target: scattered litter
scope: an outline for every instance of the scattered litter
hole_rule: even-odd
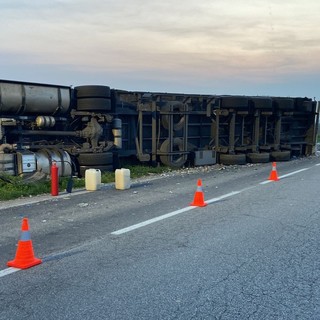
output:
[[[81,207],[86,207],[90,204],[86,203],[79,203],[78,206]]]

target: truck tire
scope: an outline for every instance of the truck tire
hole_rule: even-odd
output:
[[[81,99],[77,99],[77,110],[80,111],[111,111],[111,100],[106,98],[83,98]]]
[[[81,86],[75,87],[76,98],[110,98],[111,96],[111,92],[110,87],[106,86],[92,85],[88,85],[84,86]]]
[[[310,101],[305,101],[303,104],[302,111],[307,112],[312,112],[313,110],[313,108],[314,102]]]
[[[78,162],[80,166],[84,166],[107,165],[112,165],[113,163],[113,153],[111,152],[107,152],[103,153],[83,153],[79,154],[78,158]]]
[[[297,111],[308,112],[312,112],[313,108],[313,101],[304,99],[305,98],[296,98],[295,101],[295,107]]]
[[[249,100],[252,101],[254,110],[255,109],[272,109],[273,104],[272,103],[272,99],[270,98],[266,98],[254,97]]]
[[[239,108],[243,109],[247,109],[248,107],[248,98],[244,97],[237,97],[231,96],[229,97],[222,97],[221,100],[221,108],[224,108],[229,109],[227,108],[235,109]]]
[[[163,164],[171,167],[178,168],[182,167],[185,163],[187,159],[187,154],[180,154],[178,155],[162,155],[161,154],[160,159]],[[174,138],[173,141],[173,151],[184,151],[183,148],[183,143],[182,139],[178,138]],[[162,144],[160,148],[160,152],[166,153],[170,153],[170,148],[169,139],[166,139]]]
[[[270,162],[270,154],[266,152],[262,152],[264,153],[249,153],[246,155],[247,159],[247,162],[252,163],[266,163]]]
[[[289,161],[291,158],[291,151],[272,151],[270,155],[272,161]]]
[[[293,110],[294,108],[294,101],[293,99],[285,98],[277,98],[272,100],[276,109],[281,110]]]
[[[227,165],[242,165],[246,164],[246,155],[244,154],[239,154],[235,155],[231,154],[220,154],[220,158],[219,156],[220,161],[218,161],[222,164]]]

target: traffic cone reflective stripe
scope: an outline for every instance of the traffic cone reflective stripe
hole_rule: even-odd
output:
[[[29,231],[22,231],[21,235],[20,240],[23,241],[31,240],[31,236]]]
[[[195,193],[193,202],[189,204],[191,205],[189,206],[196,206],[203,207],[207,205],[204,200],[204,195],[202,186],[202,182],[201,179],[199,179],[197,184],[197,188]]]
[[[8,267],[13,267],[23,269],[29,268],[38,264],[42,263],[42,260],[35,257],[34,254],[28,222],[28,218],[23,218],[21,230],[21,236],[19,241],[18,242],[18,246],[14,260],[7,262]]]
[[[275,181],[279,181],[279,178],[277,172],[276,166],[276,162],[273,162],[272,165],[272,169],[268,180]]]

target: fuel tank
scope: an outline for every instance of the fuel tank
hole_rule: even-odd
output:
[[[71,88],[66,86],[46,85],[34,83],[18,82],[12,81],[0,80],[0,115],[59,115],[66,114],[69,110],[71,103]]]

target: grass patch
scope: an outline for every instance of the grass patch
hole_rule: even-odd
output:
[[[51,184],[50,186],[50,181],[43,181],[35,183],[30,184],[24,183],[22,179],[19,177],[5,176],[1,176],[0,183],[0,201],[14,199],[22,197],[32,196],[45,193],[50,192]]]
[[[4,175],[1,175],[0,180],[0,201],[10,200],[25,197],[29,197],[37,195],[46,194],[50,194],[51,190],[51,181],[49,178],[44,181],[40,181],[32,183],[25,183],[21,177],[16,177]],[[127,165],[129,166],[122,166],[130,170],[130,175],[132,179],[148,176],[154,174],[158,174],[166,172],[173,170],[163,166],[158,167],[154,167],[142,165],[137,165],[133,166]],[[110,183],[115,182],[115,172],[106,172],[101,175],[101,183]],[[85,178],[72,178],[73,185],[73,189],[81,188],[85,188]],[[59,191],[61,192],[66,190],[70,178],[66,177],[61,177],[63,178],[59,178]]]

